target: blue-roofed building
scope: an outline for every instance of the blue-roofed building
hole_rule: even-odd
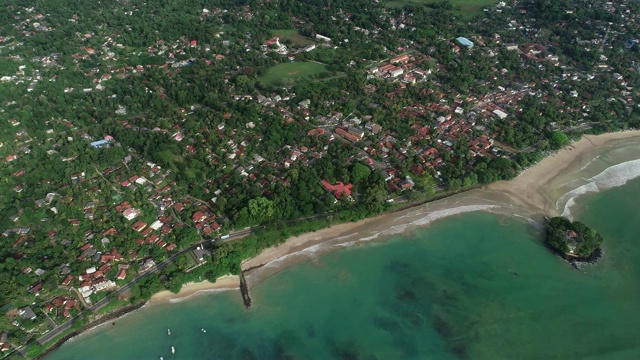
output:
[[[462,45],[467,47],[468,48],[472,48],[474,44],[473,43],[473,42],[468,39],[464,37],[458,37],[456,40]]]
[[[100,140],[92,142],[89,144],[95,148],[100,148],[105,147],[111,144],[112,143],[108,140]]]

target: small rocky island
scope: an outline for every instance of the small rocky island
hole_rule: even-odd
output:
[[[595,263],[601,258],[601,245],[603,242],[603,238],[597,231],[578,221],[571,221],[563,217],[554,217],[549,219],[545,227],[546,233],[546,244],[552,249],[576,267],[581,263]]]

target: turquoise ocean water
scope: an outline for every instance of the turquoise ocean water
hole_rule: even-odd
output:
[[[254,306],[246,311],[237,291],[198,296],[176,304],[154,304],[72,340],[50,355],[46,359],[187,359],[597,359],[640,359],[640,211],[638,199],[640,178],[621,186],[581,199],[572,211],[576,217],[599,230],[606,239],[605,258],[600,264],[577,271],[542,246],[541,233],[524,219],[481,212],[463,214],[440,220],[427,227],[383,242],[357,246],[322,256],[316,260],[295,266],[265,280],[252,289]],[[171,356],[171,346],[175,346],[176,354]]]

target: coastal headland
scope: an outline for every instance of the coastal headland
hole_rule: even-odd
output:
[[[584,176],[580,172],[587,164],[605,151],[616,148],[640,144],[640,130],[594,135],[584,135],[581,139],[546,157],[535,165],[525,170],[511,181],[500,181],[482,188],[461,193],[439,200],[355,222],[339,224],[317,231],[289,238],[281,245],[264,250],[258,255],[243,262],[242,267],[249,285],[252,286],[273,275],[295,264],[312,260],[323,254],[353,245],[360,242],[385,240],[394,235],[410,231],[419,227],[423,227],[438,219],[466,212],[477,211],[487,211],[524,217],[528,219],[542,231],[542,223],[545,216],[558,216],[564,211],[557,201],[566,191],[561,187],[574,178]],[[239,285],[239,278],[230,276],[218,279],[216,283],[205,282],[187,285],[177,294],[164,291],[154,296],[151,302],[162,301],[176,302],[196,294],[225,289],[237,289]]]

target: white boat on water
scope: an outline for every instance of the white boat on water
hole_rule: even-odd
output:
[[[171,334],[171,330],[169,329],[167,329],[167,333],[169,337]]]
[[[172,345],[171,350],[172,354],[175,354],[175,349]]]
[[[206,333],[206,330],[203,328],[201,328],[201,331],[204,333]]]

